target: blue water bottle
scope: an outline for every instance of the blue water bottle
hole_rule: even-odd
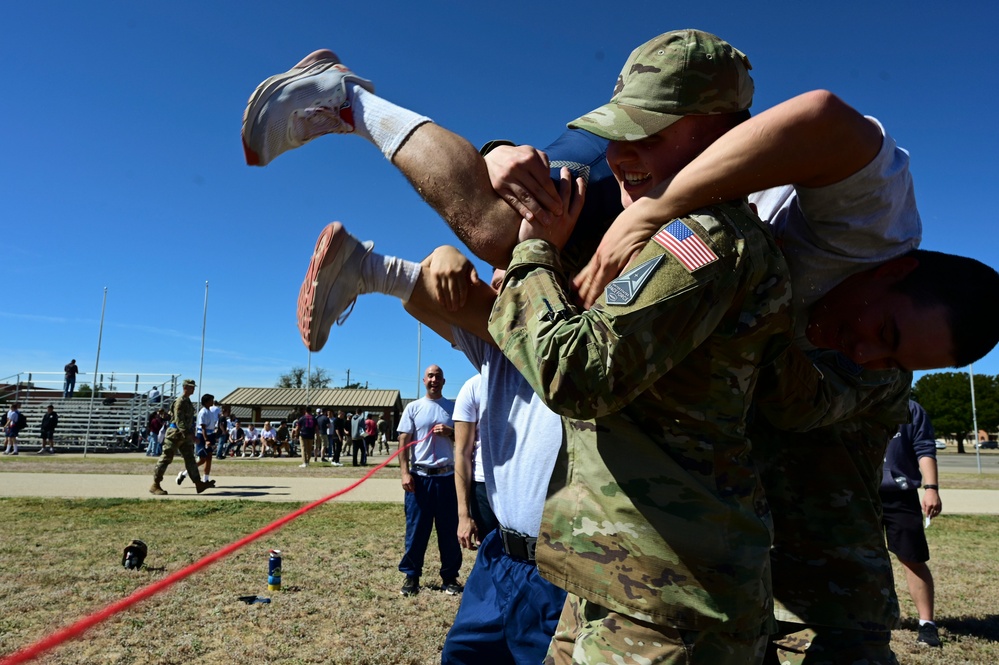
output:
[[[281,589],[281,578],[282,560],[281,551],[276,549],[271,549],[269,555],[268,580],[268,589],[273,592]]]

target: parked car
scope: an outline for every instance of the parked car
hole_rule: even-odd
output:
[[[942,450],[946,449],[947,445],[944,441],[940,440],[936,440],[935,442],[935,446],[937,450]]]
[[[985,441],[976,443],[976,447],[983,449],[999,449],[999,442],[989,440],[991,441]]]

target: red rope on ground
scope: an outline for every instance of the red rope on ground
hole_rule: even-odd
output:
[[[405,449],[423,441],[425,437],[401,448],[354,483],[326,497],[309,504],[245,537],[154,583],[137,590],[122,600],[118,601],[35,643],[16,652],[0,661],[0,665],[15,665],[33,660],[43,653],[79,636],[94,626],[136,604],[166,589],[185,578],[281,527],[315,508],[356,488],[383,468]]]

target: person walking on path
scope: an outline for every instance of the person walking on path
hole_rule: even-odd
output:
[[[315,443],[316,421],[313,415],[313,408],[307,405],[304,410],[304,414],[295,422],[293,436],[298,438],[303,462],[299,468],[307,468],[313,453]]]
[[[883,522],[889,550],[895,554],[904,570],[908,589],[919,615],[918,643],[933,647],[942,646],[934,619],[934,580],[927,563],[930,557],[924,528],[943,511],[939,491],[934,428],[923,407],[914,400],[909,400],[911,422],[900,426],[894,437],[889,441],[884,460],[883,477],[879,493],[882,499]],[[920,485],[924,491],[921,501],[918,490]]]
[[[41,447],[37,454],[45,454],[47,447],[49,454],[54,454],[54,431],[58,424],[59,417],[54,408],[54,405],[49,404],[46,409],[46,413],[43,415],[40,428],[41,443]]]
[[[24,417],[20,411],[20,403],[15,402],[7,413],[4,428],[5,441],[6,445],[4,455],[19,455],[17,438],[20,431],[24,427],[25,421]]]
[[[195,425],[194,427],[195,411],[190,398],[194,391],[196,384],[194,380],[188,379],[183,382],[183,394],[176,399],[171,409],[171,419],[163,447],[162,454],[155,467],[153,483],[149,491],[155,495],[164,495],[168,493],[160,486],[167,468],[173,460],[175,455],[179,450],[184,460],[185,467],[199,494],[215,485],[214,481],[202,482],[194,452]]]
[[[380,454],[382,453],[387,455],[390,451],[388,441],[388,424],[383,415],[377,419],[376,423],[378,446],[378,450]]]
[[[217,436],[219,413],[214,410],[214,396],[210,394],[204,394],[201,399],[202,408],[198,412],[197,418],[195,456],[199,467],[204,466],[203,481],[207,483],[211,482],[210,476],[214,448],[217,443]],[[181,485],[183,481],[188,475],[188,471],[184,470],[178,473],[176,484]]]
[[[64,399],[72,398],[75,389],[76,377],[79,371],[75,359],[72,359],[68,364],[64,366],[65,377],[64,378],[64,386],[63,395]]]

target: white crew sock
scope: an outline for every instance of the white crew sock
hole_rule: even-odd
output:
[[[403,143],[416,128],[425,123],[431,122],[430,118],[398,106],[379,97],[356,84],[348,82],[347,87],[351,100],[355,132],[374,143],[388,159],[392,160],[395,154]]]
[[[919,625],[921,626],[929,624],[935,626],[936,626],[935,622],[931,620],[927,620],[919,619]]]
[[[187,471],[185,469],[184,471],[180,471],[178,475],[181,477],[187,477],[188,475]]]
[[[421,271],[421,264],[390,256],[384,256],[370,251],[361,262],[361,293],[382,293],[394,296],[405,302],[410,298]]]

